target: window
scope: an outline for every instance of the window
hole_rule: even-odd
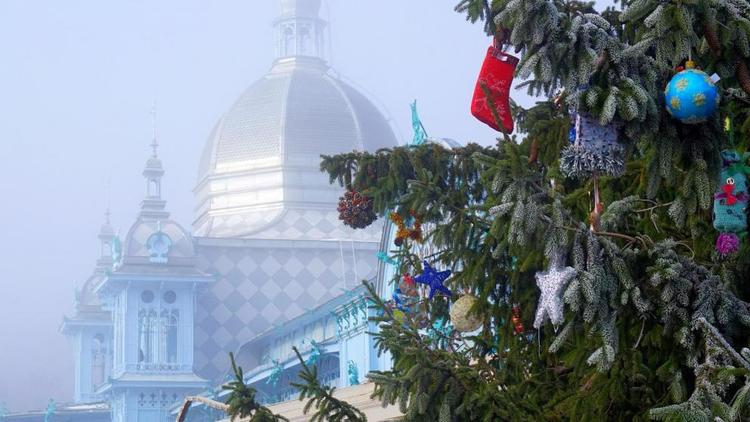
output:
[[[153,370],[166,370],[177,369],[179,342],[179,310],[169,306],[176,302],[177,296],[175,292],[170,290],[165,292],[161,295],[161,300],[157,300],[153,291],[146,290],[141,293],[141,308],[138,315],[138,327],[139,331],[138,342],[138,369]]]
[[[298,39],[298,52],[302,55],[309,54],[310,52],[308,47],[310,43],[310,32],[309,27],[303,26],[298,29],[299,34]]]
[[[160,347],[161,353],[162,353],[160,361],[163,363],[174,364],[177,362],[177,354],[178,344],[177,340],[179,320],[179,311],[175,309],[170,311],[162,311],[161,321],[162,335],[162,347]]]
[[[106,346],[104,335],[99,333],[94,336],[92,341],[91,360],[91,384],[94,389],[105,381],[105,362],[107,350],[107,344]]]
[[[295,42],[294,37],[294,28],[291,26],[286,26],[283,30],[283,50],[284,48],[283,55],[286,56],[291,56],[296,54]]]
[[[170,290],[166,292],[165,292],[163,296],[163,300],[168,304],[173,304],[176,300],[176,294],[174,291]]]
[[[146,290],[142,292],[141,296],[141,300],[145,303],[149,303],[153,302],[154,298],[154,294],[151,290]]]
[[[159,186],[159,185],[158,181],[154,179],[150,179],[148,185],[148,196],[151,197],[160,197]]]
[[[146,365],[156,363],[156,358],[158,355],[157,347],[158,343],[157,337],[158,333],[158,318],[155,310],[151,309],[141,309],[139,312],[139,349],[138,362]]]

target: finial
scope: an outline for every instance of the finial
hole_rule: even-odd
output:
[[[157,159],[157,150],[159,145],[157,138],[157,128],[156,117],[157,113],[156,100],[153,101],[152,109],[150,113],[152,118],[152,142],[150,145],[152,149],[152,157]]]
[[[111,203],[110,196],[111,182],[110,178],[108,178],[105,185],[105,202],[106,206],[105,211],[105,223],[106,225],[110,225],[110,211]]]
[[[417,102],[416,98],[410,105],[413,131],[414,136],[411,145],[416,146],[423,144],[425,140],[428,136],[425,128],[419,117],[417,109]]]

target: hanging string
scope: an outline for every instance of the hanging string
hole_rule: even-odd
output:
[[[360,281],[358,275],[358,269],[356,251],[354,245],[354,240],[350,238],[350,242],[353,260],[353,270],[355,279],[354,280],[354,285],[357,285]]]
[[[604,207],[601,201],[600,196],[598,175],[594,173],[593,178],[593,209],[590,215],[590,230],[595,233],[599,228],[599,219]]]

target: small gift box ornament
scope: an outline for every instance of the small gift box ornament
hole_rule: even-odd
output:
[[[562,151],[560,166],[562,171],[566,176],[576,178],[586,178],[593,175],[600,175],[619,176],[624,172],[624,147],[618,140],[618,133],[619,125],[612,123],[602,126],[597,119],[587,114],[575,113],[570,135],[571,144]]]
[[[721,153],[723,164],[717,191],[714,197],[713,209],[714,215],[713,225],[715,229],[720,232],[716,244],[716,250],[720,255],[725,256],[736,252],[739,248],[739,238],[737,234],[745,232],[747,225],[746,209],[748,200],[747,174],[750,169],[744,163],[750,154],[741,154],[733,150],[726,150]]]
[[[477,80],[471,105],[471,113],[479,120],[498,131],[506,133],[512,133],[514,126],[510,106],[510,90],[515,69],[520,59],[503,52],[497,43],[489,47]]]

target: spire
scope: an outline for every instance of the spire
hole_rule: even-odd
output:
[[[161,180],[164,174],[162,163],[157,154],[158,145],[156,126],[156,105],[154,104],[151,111],[153,135],[151,145],[152,153],[147,162],[142,174],[146,180],[146,195],[144,199],[141,203],[141,217],[157,219],[165,219],[169,217],[169,213],[165,211],[166,202],[161,198]]]
[[[110,214],[111,200],[111,180],[108,178],[105,185],[105,205],[106,203],[105,212],[105,223],[102,227],[102,231],[107,226],[111,231],[111,224],[110,220],[111,212]]]
[[[152,158],[158,158],[157,150],[159,146],[157,136],[157,127],[156,118],[157,114],[156,101],[154,101],[151,112],[152,122],[152,142],[150,145],[152,149]]]
[[[100,244],[100,254],[98,262],[98,266],[108,267],[111,266],[111,247],[113,239],[115,235],[110,220],[110,210],[108,205],[104,214],[105,220],[100,229],[98,236]]]
[[[302,57],[324,59],[324,30],[327,23],[318,16],[322,0],[281,0],[281,16],[276,20],[275,25],[277,36],[277,60]]]

